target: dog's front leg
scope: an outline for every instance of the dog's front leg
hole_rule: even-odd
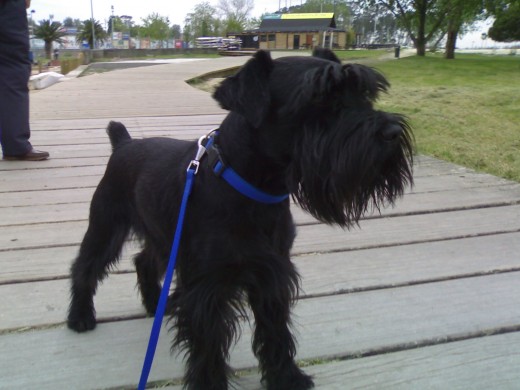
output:
[[[265,260],[264,272],[256,272],[256,278],[258,285],[250,286],[248,292],[250,304],[255,317],[255,328],[253,338],[253,350],[259,361],[262,374],[262,380],[269,390],[305,390],[315,387],[312,378],[299,369],[294,360],[296,353],[296,343],[290,329],[290,319],[291,303],[297,295],[299,280],[298,275],[289,259],[282,260],[273,261]]]
[[[219,280],[220,275],[224,280],[227,276],[227,272],[217,273],[202,278],[200,282],[194,283],[186,287],[178,287],[172,296],[170,300],[175,332],[174,347],[178,347],[186,352],[186,369],[184,379],[184,388],[190,390],[228,390],[228,378],[232,372],[227,363],[229,356],[229,350],[238,332],[237,308],[241,310],[240,295],[237,287]]]

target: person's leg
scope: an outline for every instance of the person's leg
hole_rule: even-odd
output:
[[[28,26],[24,0],[8,0],[0,4],[0,135],[4,156],[8,155],[15,156],[23,155],[31,151],[32,147],[29,141],[30,136],[29,113],[29,102],[28,83],[30,71]]]

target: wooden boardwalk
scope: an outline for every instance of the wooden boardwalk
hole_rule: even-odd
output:
[[[349,232],[319,224],[295,207],[294,214],[299,227],[293,258],[303,277],[304,294],[293,311],[299,343],[298,358],[307,365],[306,371],[315,375],[316,389],[520,389],[520,185],[421,155],[415,170],[416,185],[395,208],[364,218],[359,227]],[[152,321],[145,317],[135,285],[136,279],[130,258],[137,248],[130,242],[118,269],[100,287],[95,300],[100,323],[95,331],[79,335],[69,331],[64,324],[68,302],[68,270],[87,226],[89,200],[105,168],[111,148],[104,130],[109,119],[121,119],[135,137],[164,136],[194,139],[219,124],[225,114],[208,95],[185,84],[183,80],[210,71],[242,63],[245,58],[223,58],[108,72],[67,81],[31,94],[33,145],[51,152],[52,159],[42,162],[0,162],[0,389],[82,389],[133,388],[137,383]],[[169,382],[168,389],[178,389],[184,366],[181,358],[168,354],[171,336],[163,329],[150,380],[158,386]],[[242,338],[232,352],[231,363],[241,373],[235,382],[238,389],[261,389],[250,347],[250,327],[245,323]]]

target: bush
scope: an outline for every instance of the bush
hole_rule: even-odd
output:
[[[80,58],[64,58],[62,59],[61,60],[61,73],[64,75],[75,69],[80,65],[82,64],[82,62]]]

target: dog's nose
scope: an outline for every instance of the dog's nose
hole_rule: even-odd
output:
[[[403,130],[402,127],[396,124],[395,124],[384,127],[380,131],[380,135],[384,141],[392,141],[398,138],[401,134]]]

